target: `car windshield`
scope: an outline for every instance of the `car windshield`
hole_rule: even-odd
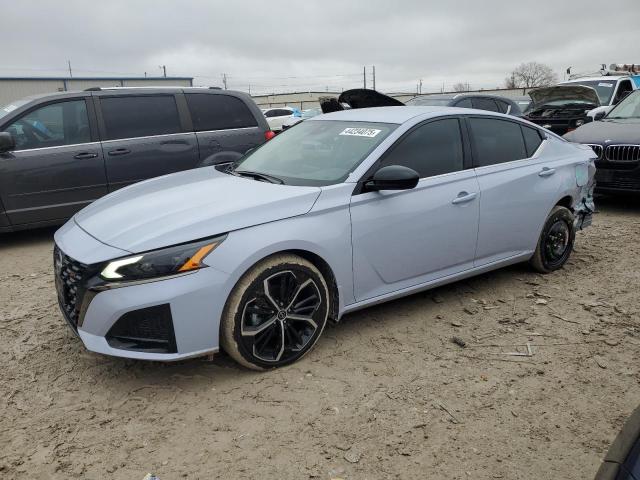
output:
[[[321,109],[317,108],[312,108],[314,109],[309,109],[302,111],[302,115],[301,113],[302,118],[307,119],[308,119],[321,114],[322,113]]]
[[[562,85],[580,85],[590,87],[596,90],[598,96],[600,101],[601,105],[607,105],[609,104],[615,89],[616,81],[610,81],[594,80],[592,81],[584,81],[568,82]]]
[[[430,98],[427,96],[423,97],[415,97],[406,102],[406,105],[413,106],[448,106],[452,100],[449,98]]]
[[[288,185],[319,186],[329,185],[341,182],[398,126],[394,124],[342,121],[330,121],[310,120],[302,123],[282,133],[241,159],[232,171],[238,174],[247,172],[277,179]]]
[[[23,100],[19,100],[11,103],[0,108],[0,119],[7,115],[16,109],[23,105],[27,103],[27,101]]]
[[[625,98],[609,112],[606,118],[613,119],[621,119],[640,118],[640,91],[636,91]]]

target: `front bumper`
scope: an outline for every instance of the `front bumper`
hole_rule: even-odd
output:
[[[212,267],[203,268],[198,271],[156,281],[114,286],[92,286],[91,279],[100,265],[104,262],[123,255],[123,251],[117,251],[84,233],[77,225],[66,225],[56,233],[56,249],[71,262],[62,267],[54,260],[56,268],[56,287],[61,311],[67,323],[89,351],[115,356],[138,359],[172,361],[213,353],[219,350],[219,322],[228,294],[229,275]],[[149,342],[151,336],[156,341],[160,335],[165,341],[166,349],[158,348],[158,342]],[[124,321],[130,328],[126,333],[121,330]],[[158,335],[158,324],[164,329]]]
[[[603,165],[597,163],[596,178],[596,191],[603,193],[629,192],[640,193],[640,165],[630,165],[623,169],[619,168],[611,168],[611,165]]]

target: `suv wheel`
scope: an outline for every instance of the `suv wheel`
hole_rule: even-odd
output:
[[[295,255],[283,254],[270,257],[253,266],[238,282],[227,300],[221,324],[221,342],[224,349],[232,358],[245,367],[258,370],[282,366],[294,362],[310,351],[320,336],[326,324],[329,310],[329,290],[321,273],[313,264]]]

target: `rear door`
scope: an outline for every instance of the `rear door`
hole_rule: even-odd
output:
[[[197,167],[199,160],[197,141],[191,127],[182,94],[166,93],[117,94],[112,91],[104,91],[95,93],[97,111],[109,189],[113,191],[130,184],[146,179]]]
[[[254,115],[242,99],[227,94],[215,92],[204,92],[200,93],[185,93],[186,102],[188,106],[199,147],[199,166],[226,164],[237,160],[247,151],[265,142],[264,129],[258,123]]]
[[[43,222],[63,221],[92,201],[107,193],[107,186],[103,157],[97,135],[97,130],[91,96],[87,94],[72,98],[59,99],[35,106],[22,115],[7,122],[2,128],[14,137],[16,144],[15,151],[0,156],[0,194],[8,219],[14,226]]]
[[[489,117],[472,116],[467,119],[471,136],[475,169],[481,192],[480,205],[480,221],[478,233],[478,242],[475,265],[478,266],[520,255],[535,248],[541,226],[553,205],[562,179],[557,175],[552,161],[547,161],[541,147],[543,140],[539,130],[513,121]]]

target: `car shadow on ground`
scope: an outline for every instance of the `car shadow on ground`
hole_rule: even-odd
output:
[[[626,193],[627,194],[609,195],[596,195],[595,200],[596,208],[596,212],[605,209],[612,212],[619,213],[629,213],[640,214],[640,194]]]

